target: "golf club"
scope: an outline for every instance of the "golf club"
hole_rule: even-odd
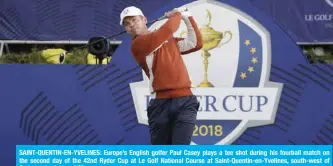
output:
[[[64,62],[66,54],[69,54],[67,53],[72,52],[78,49],[85,48],[85,47],[89,47],[89,46],[102,41],[105,40],[116,37],[117,36],[121,35],[125,33],[126,33],[125,29],[124,31],[117,33],[107,37],[102,38],[99,40],[94,41],[89,43],[82,46],[76,47],[71,50],[62,52],[63,53],[60,53],[60,55],[59,60],[61,65]],[[158,21],[160,21],[164,19],[168,19],[167,18],[165,15],[155,20],[148,22],[147,25],[153,24],[154,23]],[[184,12],[188,10],[186,7],[182,7],[184,8],[177,8],[175,9],[179,11],[180,12]],[[52,55],[47,58],[47,59],[52,57],[54,56],[58,56],[59,54],[54,54],[56,55]]]

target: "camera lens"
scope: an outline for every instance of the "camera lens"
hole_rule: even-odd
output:
[[[95,50],[101,50],[103,46],[102,45],[102,44],[98,42],[99,43],[94,44],[93,46]]]
[[[88,51],[89,53],[99,57],[106,55],[111,52],[112,48],[111,49],[109,40],[104,37],[100,36],[95,36],[97,37],[92,37],[88,42],[89,46],[88,47]]]

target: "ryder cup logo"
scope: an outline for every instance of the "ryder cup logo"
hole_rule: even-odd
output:
[[[269,78],[271,63],[270,36],[266,29],[253,19],[240,11],[217,1],[203,0],[184,5],[189,8],[199,27],[203,38],[203,48],[199,51],[190,54],[182,55],[191,78],[194,87],[193,92],[197,97],[200,102],[200,107],[197,118],[197,123],[193,135],[192,144],[229,144],[236,140],[248,127],[252,127],[266,125],[274,123],[276,113],[279,102],[282,86],[282,84],[270,82]],[[139,123],[148,125],[146,109],[149,101],[149,81],[144,74],[144,81],[130,84]],[[176,37],[186,37],[186,25],[182,23],[179,29],[174,35]],[[156,29],[160,27],[165,22],[157,22],[149,28]]]
[[[333,1],[331,0],[326,0],[327,3],[332,7],[333,7]]]

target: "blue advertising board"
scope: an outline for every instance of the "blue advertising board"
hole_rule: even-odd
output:
[[[64,0],[55,0],[41,1],[27,0],[23,1],[13,0],[4,0],[0,2],[0,16],[2,20],[0,23],[0,40],[37,40],[41,41],[45,40],[54,41],[63,40],[68,41],[87,40],[93,36],[109,36],[117,33],[123,29],[119,25],[119,15],[122,9],[128,6],[133,5],[141,8],[146,15],[149,16],[162,6],[166,6],[174,1],[156,0],[129,0],[125,1],[117,0],[97,0],[93,2],[85,0],[74,0],[70,1]],[[289,35],[291,36],[294,41],[303,43],[326,42],[333,42],[333,22],[333,5],[332,0],[268,0],[247,0],[248,7],[263,11],[267,15]],[[125,35],[121,35],[112,39],[121,41]],[[157,18],[149,18],[150,21]],[[225,3],[230,0],[224,0]],[[188,0],[182,2],[189,2]]]

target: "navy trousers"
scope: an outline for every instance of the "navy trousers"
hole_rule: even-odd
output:
[[[182,97],[177,98],[159,99],[151,99],[147,110],[150,133],[151,144],[156,145],[189,145],[191,142],[193,132],[197,116],[197,112],[199,108],[199,103],[196,97],[193,94],[192,96]]]

